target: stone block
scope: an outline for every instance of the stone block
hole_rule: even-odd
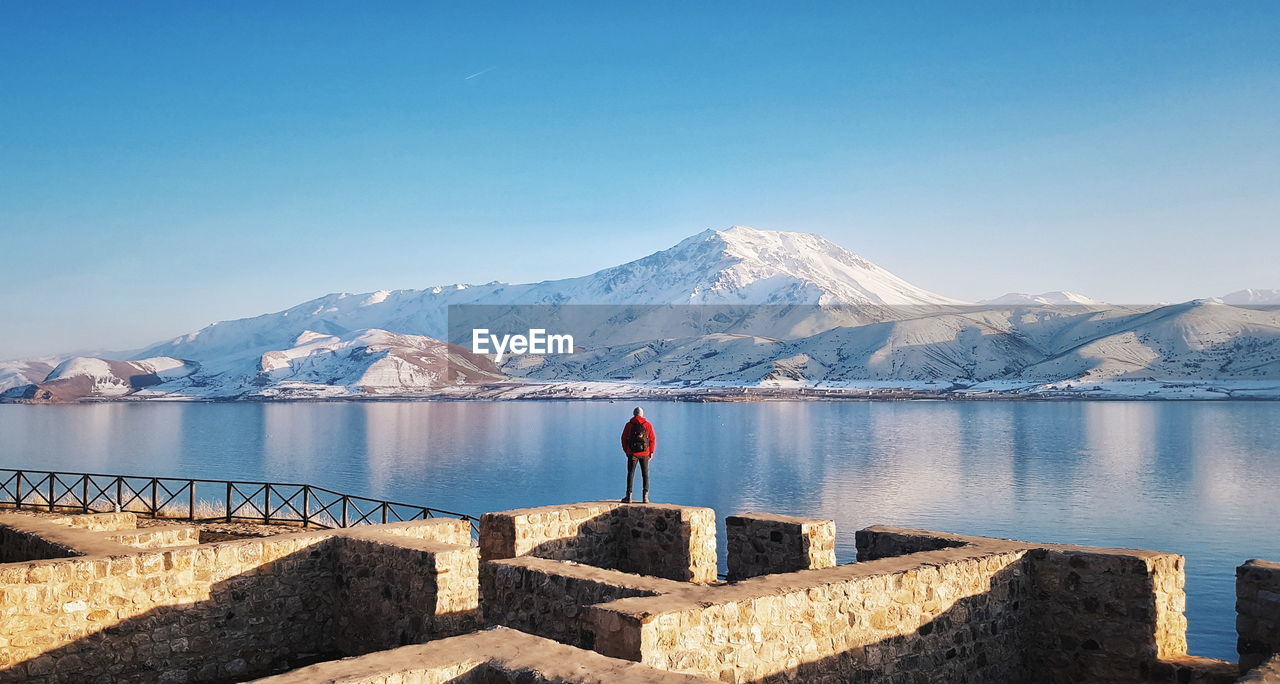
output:
[[[1246,671],[1258,667],[1280,651],[1280,563],[1255,560],[1248,561],[1237,568],[1237,647],[1241,670]]]
[[[1280,684],[1280,656],[1274,656],[1268,660],[1247,671],[1244,676],[1237,680],[1241,684]]]
[[[835,565],[835,526],[833,521],[802,517],[757,513],[732,515],[726,518],[729,580],[734,581],[762,575],[831,567]]]
[[[146,549],[155,549],[199,545],[199,528],[189,525],[176,525],[124,530],[104,533],[102,537],[109,541],[132,547]]]
[[[620,504],[616,502],[586,502],[574,504],[506,511],[482,515],[480,527],[481,559],[485,561],[526,556],[575,562],[598,567],[682,581],[709,582],[716,579],[716,557],[714,511],[705,508],[657,504]]]
[[[48,522],[91,531],[114,531],[131,530],[137,528],[137,514],[132,512],[109,512],[107,513],[95,513],[79,514],[47,519]]]
[[[592,605],[635,596],[654,596],[679,590],[687,585],[676,581],[627,573],[564,561],[556,561],[527,556],[484,563],[481,575],[485,624],[509,627],[584,648],[594,648],[594,633],[585,627],[584,613]]]

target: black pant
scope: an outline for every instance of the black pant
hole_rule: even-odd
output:
[[[637,461],[640,462],[643,484],[643,492],[648,494],[649,488],[649,457],[641,457],[628,455],[627,468],[627,487],[626,492],[629,497],[632,492],[632,488],[633,477]]]

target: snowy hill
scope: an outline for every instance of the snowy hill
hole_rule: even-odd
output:
[[[28,359],[0,362],[0,394],[16,387],[20,387],[33,384],[44,379],[62,359],[55,357],[45,357],[34,359]]]
[[[1280,312],[1250,310],[1202,301],[1164,307],[1081,312],[1078,307],[1042,310],[1031,316],[1019,309],[983,308],[959,313],[945,312],[909,319],[838,328],[803,338],[784,340],[716,335],[605,348],[577,354],[526,358],[503,367],[511,374],[546,381],[624,381],[724,386],[896,387],[940,390],[995,390],[1024,394],[1079,390],[1119,396],[1161,394],[1168,382],[1176,385],[1168,394],[1179,397],[1187,384],[1224,394],[1239,389],[1242,396],[1280,396]]]
[[[1123,328],[1064,350],[1022,371],[1015,377],[1044,384],[1068,378],[1081,383],[1122,379],[1182,381],[1191,380],[1280,380],[1280,311],[1261,311],[1239,308],[1206,300],[1196,300],[1132,316]]]
[[[1228,391],[1228,384],[1251,396],[1280,396],[1280,312],[1204,301],[1169,306],[1119,307],[1063,290],[1035,295],[1013,293],[973,306],[917,287],[820,236],[737,227],[705,231],[648,256],[581,277],[524,284],[449,285],[422,289],[327,295],[275,313],[222,322],[145,349],[129,361],[88,358],[35,360],[0,365],[0,390],[9,398],[62,401],[84,398],[206,398],[241,399],[440,394],[477,397],[480,384],[576,383],[595,388],[627,384],[658,388],[745,386],[900,387],[941,391],[1186,396]],[[541,305],[584,326],[575,354],[510,356],[500,365],[447,342],[451,305],[487,305],[459,314],[463,328],[528,324],[529,305]],[[1268,298],[1267,291],[1243,291],[1250,306]],[[564,305],[611,305],[598,320],[593,308]]]
[[[74,357],[61,363],[42,380],[29,385],[13,387],[5,392],[5,397],[47,401],[68,401],[86,398],[117,398],[132,394],[144,388],[185,378],[200,369],[197,363],[166,357],[158,357],[132,361],[107,360],[90,357]]]
[[[196,390],[205,396],[226,396],[284,398],[384,394],[407,395],[454,385],[488,382],[504,379],[502,372],[488,358],[475,356],[467,350],[430,338],[372,329],[339,335],[305,331],[288,348],[263,352],[252,372],[242,367],[207,384],[200,378],[152,389],[159,393]]]
[[[990,305],[1062,306],[1091,306],[1104,305],[1104,303],[1081,294],[1067,291],[1051,291],[1035,295],[1020,293],[1009,293],[993,299],[979,301],[979,304]]]
[[[1234,305],[1280,305],[1280,289],[1245,289],[1223,295],[1218,299],[1223,303]]]

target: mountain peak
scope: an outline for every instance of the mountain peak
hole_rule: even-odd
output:
[[[818,234],[793,231],[787,231],[757,228],[750,226],[736,224],[724,229],[709,229],[699,235],[715,235],[728,242],[739,243],[777,242],[791,239],[816,240],[833,244]]]
[[[756,228],[751,226],[736,224],[725,229],[709,231],[730,240],[777,240],[789,238],[815,238],[826,241],[818,234],[793,231],[786,231]]]
[[[819,235],[734,225],[726,229],[702,231],[667,249],[584,276],[525,284],[490,283],[476,286],[445,286],[416,290],[383,290],[362,294],[334,293],[273,314],[215,324],[192,334],[150,347],[139,355],[165,355],[205,362],[217,358],[226,360],[227,367],[297,343],[303,332],[339,336],[353,330],[374,328],[437,338],[446,332],[448,306],[459,304],[523,305],[551,304],[634,305],[710,304],[829,305],[874,308],[896,306],[937,306],[963,303],[917,287]]]
[[[793,293],[785,301],[772,298],[767,301],[776,303],[883,305],[954,305],[962,302],[918,288],[877,265],[817,234],[761,229],[735,224],[728,229],[705,231],[667,251],[698,249],[701,245],[714,244],[723,260],[714,290],[726,289],[740,291],[757,283],[772,282],[774,287],[783,282],[791,282]],[[747,296],[748,300],[761,301],[758,296]]]

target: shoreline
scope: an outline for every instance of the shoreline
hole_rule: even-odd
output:
[[[837,402],[946,401],[973,402],[1047,402],[1070,401],[1108,402],[1217,402],[1232,401],[1265,402],[1280,401],[1280,393],[1236,395],[1232,390],[1212,387],[1174,387],[1196,391],[1193,396],[1147,395],[1101,392],[1094,390],[1061,390],[1032,392],[998,391],[931,390],[914,388],[870,388],[756,387],[692,388],[638,387],[620,391],[618,385],[608,385],[612,390],[585,388],[575,391],[560,384],[480,385],[466,393],[443,391],[415,394],[335,394],[323,395],[210,397],[161,395],[157,396],[82,397],[74,400],[0,399],[0,404],[49,405],[74,405],[108,403],[318,403],[341,402],[491,402],[514,401],[581,401],[604,402],[631,401],[663,401],[697,403]]]

